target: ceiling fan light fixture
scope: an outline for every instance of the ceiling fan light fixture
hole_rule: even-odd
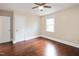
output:
[[[43,6],[39,6],[38,8],[39,10],[43,10],[45,8]]]

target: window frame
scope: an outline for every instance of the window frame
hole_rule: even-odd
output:
[[[55,32],[55,17],[51,17],[52,16],[48,17],[50,16],[46,17],[45,18],[45,31],[48,32]],[[50,30],[47,30],[47,21],[48,19],[52,19],[53,18],[53,22],[52,27],[54,29]],[[51,27],[51,26],[50,25],[50,27]]]

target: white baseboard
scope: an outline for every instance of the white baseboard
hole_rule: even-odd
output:
[[[25,40],[29,40],[39,37],[38,35],[36,36],[34,36],[25,38]]]
[[[12,42],[10,41],[12,40],[2,40],[4,41],[0,41],[0,43]]]
[[[23,40],[31,40],[35,38],[40,37],[38,35],[36,36],[28,37]],[[13,43],[14,44],[18,42],[24,41],[22,40],[14,40]]]
[[[43,35],[36,35],[38,36],[34,36],[25,38],[25,40],[30,40],[38,37],[42,37],[52,40],[62,43],[68,45],[79,48],[79,44],[78,44],[71,42],[60,39],[58,39],[50,37]],[[13,41],[14,44],[17,42],[23,41],[24,40],[21,40],[17,41]]]
[[[39,35],[42,37],[52,40],[62,43],[69,45],[74,47],[79,48],[79,44],[78,44],[71,42],[63,40],[50,37],[43,35]]]
[[[23,41],[24,40],[13,40],[13,44],[15,44],[15,43]]]

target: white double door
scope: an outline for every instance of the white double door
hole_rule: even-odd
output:
[[[11,21],[9,16],[0,16],[0,43],[3,43],[8,42],[12,40],[16,42],[23,41],[25,38],[25,17],[24,16],[16,15],[15,18],[15,20],[13,24],[14,28],[12,29],[14,29],[13,34],[14,32],[14,36],[13,37],[15,38],[11,39],[11,31],[12,33],[11,28],[12,28],[11,25]]]
[[[10,26],[10,17],[8,16],[0,16],[0,43],[2,43],[11,41],[10,36],[10,29],[11,31]]]

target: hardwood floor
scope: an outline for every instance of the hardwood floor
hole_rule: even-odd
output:
[[[79,48],[77,48],[70,46],[57,42],[50,40],[49,40],[45,38],[40,37],[32,40],[24,41],[17,43],[13,45],[12,43],[8,43],[0,44],[0,56],[45,56],[43,55],[48,56],[79,56]]]

